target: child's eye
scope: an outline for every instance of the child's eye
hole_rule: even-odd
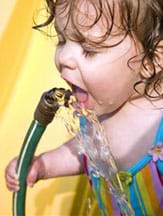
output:
[[[88,57],[92,57],[96,55],[97,53],[93,51],[83,50],[83,55],[87,58]]]

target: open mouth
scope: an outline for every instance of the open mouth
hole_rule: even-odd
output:
[[[78,103],[78,105],[80,105],[85,108],[87,108],[89,99],[88,91],[87,91],[83,88],[77,84],[71,81],[71,79],[68,79],[66,76],[65,78],[62,74],[62,77],[67,83],[71,88],[74,96],[75,96],[76,99]]]
[[[88,92],[78,86],[74,85],[72,83],[70,84],[72,89],[73,93],[77,100],[80,104],[85,106],[88,100]]]

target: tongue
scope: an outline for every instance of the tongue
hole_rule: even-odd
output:
[[[82,89],[78,87],[75,87],[75,94],[78,101],[82,103],[82,102],[86,102],[88,98],[88,93]]]

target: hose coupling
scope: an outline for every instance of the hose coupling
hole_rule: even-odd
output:
[[[43,93],[43,95],[42,95],[38,105],[37,106],[34,115],[34,119],[40,122],[41,124],[46,125],[50,123],[53,119],[55,115],[55,114],[61,105],[62,106],[68,107],[69,105],[69,100],[72,94],[73,93],[69,90],[65,90],[64,88],[55,88]]]

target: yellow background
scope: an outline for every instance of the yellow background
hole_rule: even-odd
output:
[[[48,90],[55,86],[61,86],[66,87],[66,84],[61,80],[53,62],[55,46],[54,40],[50,39],[37,31],[32,30],[33,21],[33,17],[44,4],[41,6],[41,0],[10,0],[6,1],[0,1],[0,89],[0,140],[1,144],[0,153],[0,216],[12,215],[12,193],[8,191],[5,185],[4,174],[5,167],[12,158],[19,154],[20,149],[25,135],[33,118],[33,113],[43,91]],[[32,189],[28,189],[27,199],[26,204],[27,216],[31,216],[68,215],[85,215],[88,209],[87,200],[91,195],[87,185],[85,176],[73,177],[60,178],[38,182]],[[50,149],[57,147],[69,138],[69,136],[63,125],[57,119],[48,127],[39,144],[37,150],[37,154]]]

